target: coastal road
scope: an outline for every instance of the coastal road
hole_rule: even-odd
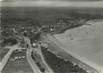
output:
[[[36,65],[34,61],[31,57],[31,55],[32,49],[28,49],[26,53],[27,60],[31,67],[34,73],[42,73]]]
[[[28,45],[26,53],[27,60],[31,67],[34,73],[41,73],[41,72],[37,66],[36,65],[34,61],[31,56],[31,54],[33,50],[33,49],[30,43],[30,39],[27,37],[23,37],[26,44]]]

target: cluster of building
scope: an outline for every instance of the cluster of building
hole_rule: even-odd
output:
[[[10,61],[12,61],[21,60],[25,58],[25,56],[15,56],[15,57],[10,59]]]

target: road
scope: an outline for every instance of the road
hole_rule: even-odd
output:
[[[1,73],[8,61],[8,60],[10,57],[13,51],[12,49],[10,50],[9,51],[6,55],[5,55],[0,64],[0,73]]]
[[[29,46],[27,50],[27,55],[26,53],[27,59],[30,65],[34,72],[35,73],[42,73],[38,67],[35,62],[32,58],[31,55],[32,51],[34,51],[39,54],[40,58],[41,58],[41,62],[45,65],[45,72],[43,73],[54,73],[52,69],[47,65],[43,57],[41,50],[41,46],[39,44],[38,48],[33,48],[30,43],[30,39],[28,37],[24,37],[24,40]]]
[[[27,50],[26,54],[27,60],[31,67],[34,73],[42,73],[36,65],[34,61],[31,57],[31,55],[32,49],[28,50]]]

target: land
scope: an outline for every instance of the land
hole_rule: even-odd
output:
[[[56,47],[52,47],[54,46],[52,43],[56,42],[51,40],[47,41],[48,36],[46,35],[50,34],[51,37],[56,34],[66,33],[65,32],[66,30],[70,30],[81,27],[85,25],[87,26],[91,26],[91,24],[86,22],[90,21],[99,20],[103,19],[102,10],[101,8],[97,9],[98,8],[84,8],[86,9],[78,8],[45,8],[39,7],[41,8],[35,7],[2,7],[1,14],[2,12],[1,19],[0,29],[1,35],[0,40],[1,48],[10,46],[12,47],[8,47],[11,49],[11,53],[8,57],[7,55],[8,60],[7,65],[5,62],[5,66],[3,68],[2,72],[5,73],[9,72],[12,73],[16,73],[14,72],[20,73],[24,72],[24,73],[28,72],[41,73],[54,73],[58,72],[63,71],[61,68],[55,67],[58,69],[54,69],[55,65],[50,65],[52,64],[48,64],[52,62],[49,62],[45,59],[49,57],[44,55],[47,54],[46,53],[49,54],[53,55],[53,58],[59,58],[58,60],[61,60],[62,63],[64,67],[65,67],[69,67],[68,65],[77,63],[76,64],[76,66],[70,66],[74,68],[70,68],[75,70],[72,71],[67,69],[63,69],[71,72],[74,72],[81,73],[81,71],[87,73],[88,68],[94,72],[94,69],[86,65],[80,61],[74,58],[73,55],[71,58],[71,54],[64,54],[66,53],[64,50],[63,54],[59,49],[64,49],[57,45],[59,44],[55,44]],[[45,53],[45,54],[43,54],[41,50],[44,48],[49,49],[50,51]],[[65,57],[68,62],[67,61],[67,66],[66,65],[66,64],[62,62],[65,62]],[[17,50],[22,50],[21,52],[14,52]],[[83,67],[80,65],[85,65],[86,67],[81,68]],[[60,57],[60,58],[57,56],[58,52]],[[15,57],[19,59],[15,60],[14,59]],[[56,65],[57,61],[54,61],[54,62]],[[77,69],[80,69],[80,71],[77,71]],[[46,40],[44,39],[46,36]],[[48,42],[52,42],[50,43],[48,44]],[[18,49],[18,47],[20,48],[22,49]],[[14,47],[12,46],[17,45]],[[26,50],[23,50],[24,48]],[[32,54],[33,51],[33,56]],[[3,57],[2,60],[4,59]],[[47,46],[49,45],[49,47]],[[23,60],[22,58],[23,56]],[[50,37],[49,38],[50,40]],[[27,54],[24,54],[25,53]],[[61,58],[63,59],[60,59]]]

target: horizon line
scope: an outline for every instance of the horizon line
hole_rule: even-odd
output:
[[[90,1],[85,1],[87,2],[82,1],[78,2],[77,0],[77,2],[69,1],[16,1],[14,2],[0,2],[0,7],[6,7],[4,6],[11,7],[28,7],[26,6],[31,7],[43,7],[41,6],[46,7],[98,7],[103,8],[103,1],[92,1],[94,2]]]

